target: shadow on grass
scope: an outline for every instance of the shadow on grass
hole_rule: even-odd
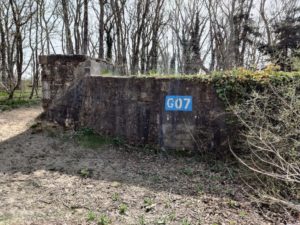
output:
[[[19,172],[27,174],[40,170],[56,171],[64,174],[73,175],[95,180],[102,180],[110,182],[116,182],[148,188],[157,191],[163,191],[181,195],[198,196],[204,194],[211,194],[220,197],[229,197],[234,198],[236,193],[240,193],[240,183],[236,174],[236,166],[231,159],[219,161],[206,156],[184,156],[166,152],[158,152],[149,148],[132,148],[124,146],[121,140],[115,139],[98,138],[93,134],[85,135],[79,134],[67,134],[56,130],[42,131],[35,127],[23,133],[0,144],[0,173],[11,174]],[[42,132],[35,134],[31,133]]]

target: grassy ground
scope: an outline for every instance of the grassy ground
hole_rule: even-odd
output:
[[[166,152],[152,151],[148,148],[136,148],[124,145],[121,139],[111,139],[95,135],[91,130],[83,129],[78,132],[66,131],[52,124],[39,123],[32,125],[32,119],[42,111],[39,107],[19,109],[1,113],[2,123],[10,128],[11,133],[7,134],[7,128],[0,125],[0,135],[2,129],[2,141],[0,145],[0,224],[17,225],[34,224],[49,224],[124,225],[199,225],[203,224],[212,225],[244,225],[283,224],[290,220],[287,213],[273,213],[265,207],[256,207],[247,192],[247,187],[240,179],[235,162],[231,159],[215,160],[210,158],[183,156]],[[20,129],[21,124],[28,126]]]
[[[9,100],[8,99],[9,96],[7,92],[3,91],[0,91],[0,111],[12,110],[13,109],[21,107],[28,107],[39,104],[41,102],[41,98],[39,97],[40,96],[41,96],[41,90],[39,91],[39,95],[39,96],[37,96],[35,94],[32,99],[29,99],[31,91],[29,87],[27,87],[23,90],[16,90],[13,99]]]
[[[114,139],[98,136],[88,129],[84,129],[77,132],[67,131],[52,124],[34,123],[34,119],[43,111],[40,107],[30,107],[0,113],[0,225],[23,225],[27,224],[52,225],[64,224],[69,225],[109,225],[202,225],[243,225],[296,224],[295,219],[290,217],[290,213],[284,211],[275,213],[265,206],[257,206],[249,194],[249,189],[241,180],[237,165],[233,159],[214,160],[210,158],[184,156],[166,152],[152,151],[148,148],[136,148],[124,145],[122,139]]]

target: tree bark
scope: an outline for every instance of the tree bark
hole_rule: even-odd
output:
[[[104,9],[105,3],[104,5],[104,0],[99,0],[100,11],[99,20],[99,57],[100,59],[104,59],[104,33],[105,29],[104,18],[104,13],[105,13]]]
[[[67,54],[74,54],[74,50],[73,45],[71,32],[70,28],[69,15],[69,0],[61,0],[63,11],[63,18],[65,30],[66,48]]]
[[[88,51],[89,40],[88,37],[88,0],[84,0],[84,16],[83,21],[84,25],[83,44],[83,54],[86,55],[87,55]]]

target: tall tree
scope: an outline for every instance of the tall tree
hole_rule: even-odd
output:
[[[67,54],[74,54],[74,51],[72,37],[70,26],[69,17],[69,0],[61,0],[61,2],[63,13],[63,20],[64,24],[65,32],[66,48]]]
[[[3,85],[1,85],[5,88],[7,86],[7,82],[6,65],[6,36],[4,28],[4,23],[3,25],[2,20],[0,20],[0,37],[1,55],[1,81]],[[3,15],[4,16],[3,8],[0,5],[0,17],[1,19]]]
[[[88,37],[89,34],[88,29],[88,0],[84,0],[84,12],[83,25],[84,29],[83,34],[83,54],[85,54],[86,55],[88,51],[89,40]]]
[[[104,22],[105,12],[105,1],[103,0],[99,0],[99,12],[100,10],[99,17],[99,58],[102,59],[104,58],[104,38],[105,26]]]
[[[151,44],[151,49],[149,53],[149,66],[148,70],[153,71],[157,71],[158,58],[159,40],[160,31],[164,24],[163,17],[163,12],[164,0],[157,0],[156,3],[154,15],[154,18],[151,25],[151,31],[152,35]]]
[[[134,13],[131,19],[134,24],[134,27],[131,33],[132,33],[131,37],[132,45],[131,67],[131,72],[132,74],[136,74],[138,72],[139,68],[139,62],[140,56],[141,44],[144,31],[145,33],[148,17],[148,16],[150,12],[151,1],[149,0],[141,0],[143,1],[138,0],[136,3],[136,8]]]
[[[127,33],[126,27],[124,22],[125,20],[124,14],[125,8],[126,0],[111,0],[110,3],[111,3],[111,7],[115,24],[116,34],[117,43],[116,50],[117,51],[116,62],[117,71],[121,74],[123,75],[127,74],[127,50],[126,43],[127,45],[126,36],[126,31]]]
[[[12,10],[12,14],[13,18],[15,32],[14,33],[15,45],[15,49],[16,53],[15,54],[16,62],[17,80],[14,86],[10,89],[9,98],[10,99],[12,99],[14,94],[15,90],[19,89],[21,84],[22,78],[23,72],[24,74],[23,67],[24,58],[23,45],[23,40],[22,29],[28,22],[34,14],[36,12],[28,11],[28,8],[29,8],[32,9],[31,4],[34,4],[31,2],[28,7],[28,3],[29,3],[27,0],[23,0],[22,2],[16,2],[12,0],[9,1],[9,2]]]
[[[291,71],[293,68],[292,63],[293,65],[293,58],[300,58],[300,26],[300,8],[295,8],[287,14],[286,18],[282,21],[278,22],[273,25],[275,36],[278,38],[272,43],[266,43],[261,45],[260,50],[267,54],[271,56],[271,61],[280,66],[281,70],[287,71]]]

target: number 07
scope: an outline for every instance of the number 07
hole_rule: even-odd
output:
[[[191,99],[189,98],[184,98],[185,106],[185,110],[189,109],[189,107],[191,103]]]

